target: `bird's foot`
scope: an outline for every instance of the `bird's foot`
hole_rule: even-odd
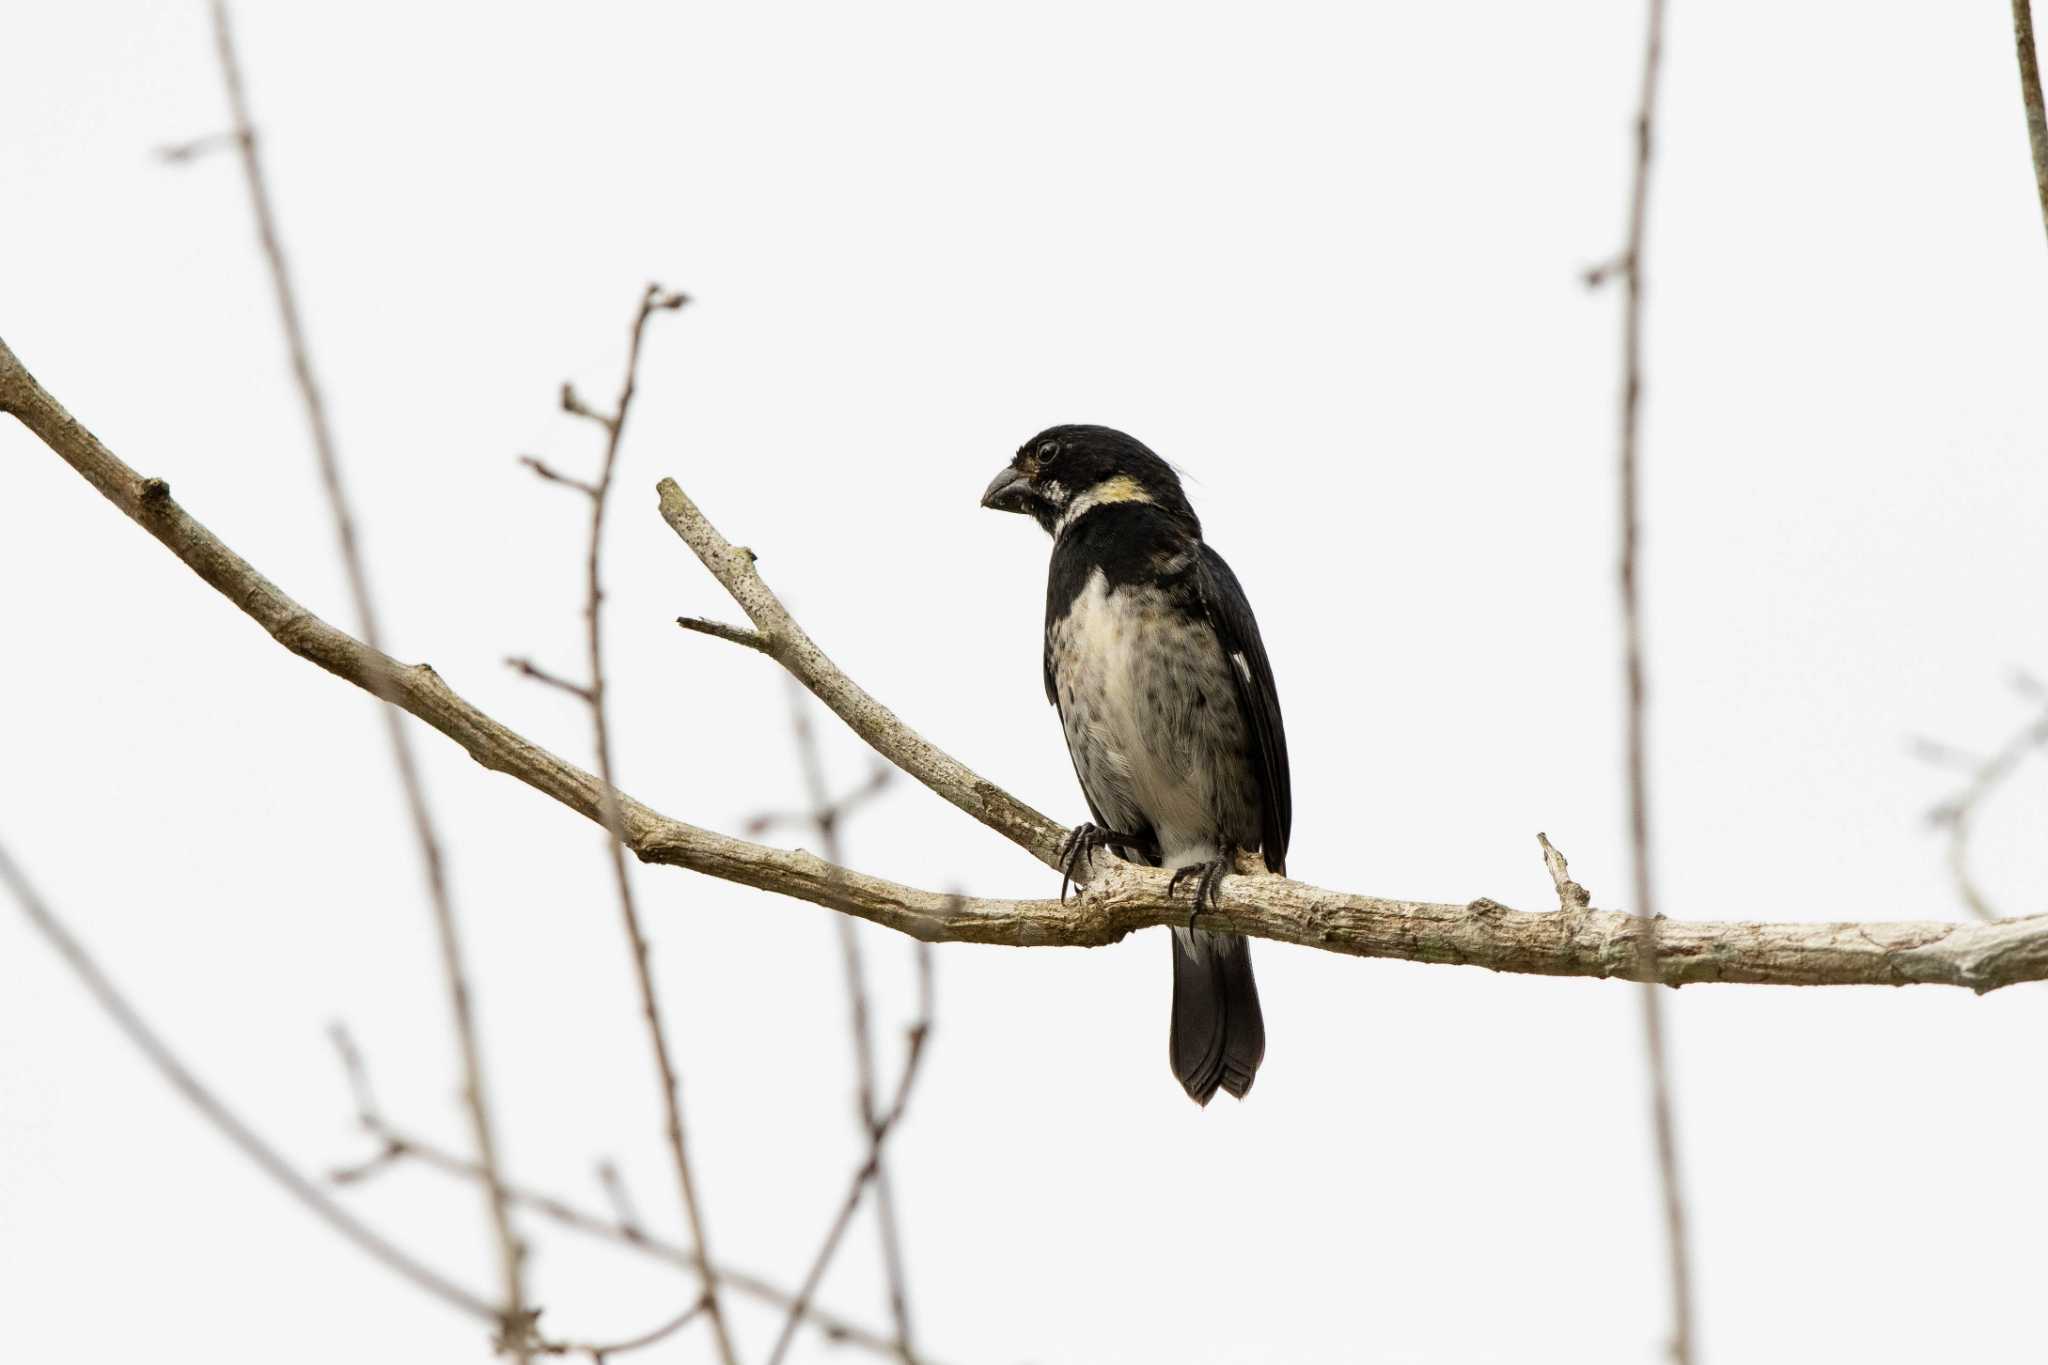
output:
[[[1152,853],[1152,841],[1145,836],[1122,833],[1091,823],[1083,823],[1072,830],[1063,844],[1059,856],[1063,875],[1060,896],[1061,902],[1065,902],[1069,888],[1077,879],[1075,874],[1085,860],[1091,860],[1097,851],[1114,846],[1126,848],[1142,853]]]
[[[1193,879],[1196,885],[1187,927],[1190,932],[1194,931],[1198,915],[1205,906],[1212,909],[1218,905],[1220,884],[1226,876],[1235,871],[1234,860],[1228,853],[1209,861],[1175,869],[1169,881],[1169,898],[1175,893],[1183,880]]]

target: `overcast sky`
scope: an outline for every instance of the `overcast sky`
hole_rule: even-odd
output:
[[[654,513],[654,480],[675,475],[857,679],[962,760],[1063,821],[1086,815],[1038,675],[1045,538],[975,499],[1021,440],[1054,421],[1121,425],[1176,462],[1263,622],[1293,742],[1296,876],[1356,892],[1544,907],[1552,898],[1533,836],[1547,830],[1601,905],[1625,909],[1613,480],[1618,301],[1578,282],[1622,230],[1641,4],[1569,6],[900,5],[242,6],[243,60],[392,645],[534,740],[588,762],[578,705],[507,672],[506,654],[578,668],[583,505],[514,462],[593,468],[594,432],[555,410],[560,381],[610,393],[639,287],[655,278],[699,300],[652,331],[607,550],[621,780],[661,811],[724,831],[801,795],[771,664],[670,622],[737,612]],[[1661,908],[1684,918],[1960,918],[1925,811],[1957,782],[1907,755],[1910,734],[1986,749],[2027,719],[2008,672],[2048,668],[2048,247],[2033,197],[2006,6],[1677,4],[1651,231],[1645,519]],[[1153,931],[1103,951],[941,948],[938,1033],[894,1164],[920,1342],[945,1362],[1653,1362],[1667,1318],[1635,996],[1627,986],[1355,959],[1257,944],[1270,1051],[1250,1101],[1192,1108],[1166,1069],[1167,936]],[[392,1117],[457,1146],[465,1137],[429,919],[371,701],[279,648],[17,426],[0,423],[0,838],[203,1075],[309,1170],[368,1156],[322,1031],[346,1019]],[[1707,1360],[2039,1360],[2046,994],[1706,987],[1667,998]],[[84,423],[312,610],[351,620],[234,163],[159,164],[151,149],[221,128],[225,110],[202,6],[74,1],[16,15],[0,82],[0,334]],[[17,915],[0,911],[0,1302],[23,1360],[486,1361],[478,1328],[388,1276],[285,1200],[149,1072]],[[628,969],[593,827],[420,731],[472,958],[504,1149],[516,1177],[596,1201],[593,1161],[618,1159],[651,1225],[681,1226]],[[858,1159],[837,952],[825,911],[661,868],[639,870],[716,1257],[795,1282]],[[1050,895],[1055,877],[905,781],[847,831],[855,865],[935,889]],[[562,1335],[629,1336],[682,1303],[678,1277],[532,1222],[534,1296]],[[346,1196],[366,1216],[466,1284],[493,1283],[475,1192],[404,1170]],[[2048,763],[1983,815],[1982,879],[2010,912],[2048,910]],[[874,1230],[862,1221],[823,1291],[832,1307],[884,1323]],[[864,929],[892,1048],[910,1005],[909,947]],[[859,741],[824,725],[838,782],[867,770]],[[764,1359],[776,1320],[737,1310],[747,1359]],[[709,1360],[701,1333],[660,1348],[669,1360]]]

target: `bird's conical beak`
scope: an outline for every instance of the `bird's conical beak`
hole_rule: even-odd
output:
[[[979,502],[983,508],[1018,513],[1028,512],[1035,497],[1027,476],[1013,467],[1005,467],[988,486]]]

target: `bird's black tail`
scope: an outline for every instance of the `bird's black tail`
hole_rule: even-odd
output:
[[[1174,973],[1169,1057],[1174,1074],[1194,1101],[1205,1106],[1219,1087],[1241,1100],[1251,1087],[1265,1048],[1263,1021],[1246,938],[1239,935],[1176,928],[1171,939]]]

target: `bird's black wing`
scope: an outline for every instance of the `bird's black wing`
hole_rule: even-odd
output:
[[[1251,607],[1233,571],[1213,549],[1203,544],[1195,573],[1202,602],[1228,660],[1242,713],[1250,729],[1255,751],[1254,763],[1261,791],[1262,850],[1266,866],[1273,872],[1283,874],[1291,827],[1291,781],[1284,729],[1273,674]]]

